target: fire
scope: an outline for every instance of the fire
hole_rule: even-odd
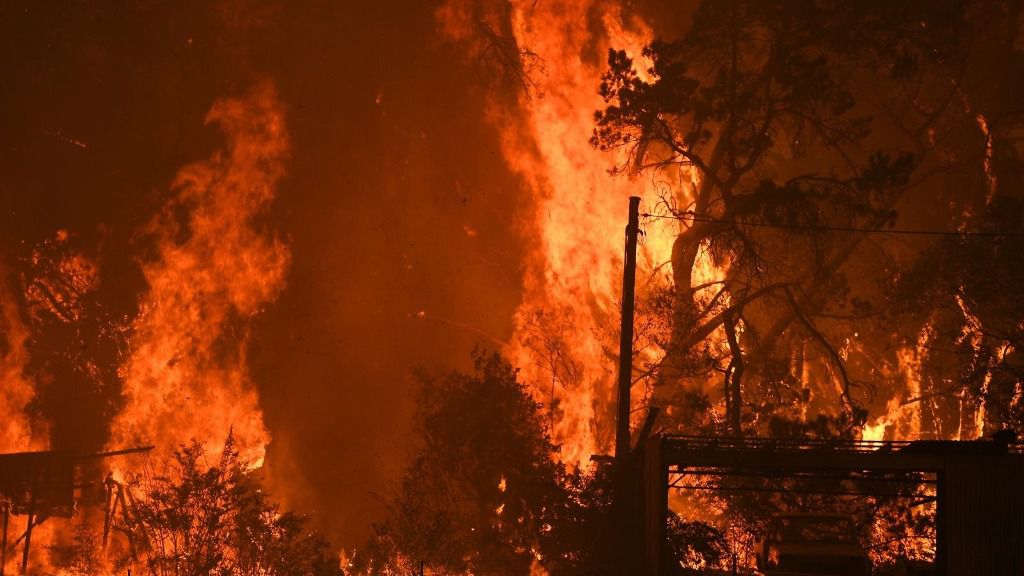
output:
[[[994,153],[993,148],[993,135],[988,121],[985,116],[981,114],[977,114],[975,118],[979,128],[985,139],[985,150],[983,162],[983,167],[986,180],[986,205],[990,204],[995,194],[998,187],[998,183],[993,170]]]
[[[615,347],[627,197],[641,194],[649,211],[657,196],[654,184],[638,178],[613,178],[607,172],[624,160],[594,150],[587,142],[593,127],[593,113],[603,104],[597,92],[608,49],[614,46],[638,57],[653,33],[645,23],[624,14],[620,7],[609,3],[583,0],[567,3],[512,2],[510,20],[515,43],[543,64],[544,72],[531,74],[532,95],[521,97],[515,119],[496,104],[491,111],[492,120],[501,127],[503,152],[508,165],[522,177],[533,204],[521,225],[528,237],[536,239],[525,276],[524,298],[516,316],[516,333],[505,351],[522,370],[525,380],[533,385],[535,397],[550,408],[553,440],[561,445],[563,462],[585,466],[592,455],[610,449],[616,356]],[[649,227],[639,254],[638,292],[650,284],[665,281],[654,269],[668,261],[674,232],[668,226]],[[455,2],[437,14],[450,35],[465,29],[464,14]],[[579,26],[584,21],[600,22],[596,27]]]
[[[282,291],[290,257],[288,248],[258,221],[274,200],[289,146],[284,124],[283,111],[272,86],[266,83],[244,98],[217,101],[205,121],[220,128],[226,139],[225,147],[206,160],[183,167],[172,184],[173,195],[145,232],[156,242],[154,256],[141,262],[148,289],[141,299],[139,314],[131,324],[130,352],[122,367],[124,407],[111,425],[111,446],[153,443],[166,451],[193,438],[218,446],[232,433],[243,459],[260,466],[269,437],[246,363],[250,320]]]
[[[635,60],[642,79],[651,64],[641,53],[654,36],[649,25],[616,3],[588,0],[556,3],[510,2],[508,14],[463,0],[451,0],[437,12],[441,32],[452,40],[464,40],[481,27],[502,30],[502,20],[507,19],[528,94],[521,95],[511,112],[506,100],[495,98],[488,112],[491,121],[500,131],[503,155],[509,167],[521,176],[531,204],[518,225],[533,248],[526,258],[523,299],[515,318],[515,333],[504,351],[520,369],[538,401],[548,406],[552,439],[560,446],[563,463],[586,466],[592,455],[609,451],[612,439],[624,227],[628,196],[642,196],[641,213],[660,214],[688,206],[700,179],[695,170],[686,168],[612,177],[608,171],[626,166],[626,155],[596,151],[588,141],[594,127],[594,113],[605,105],[598,92],[609,49],[623,50]],[[672,244],[684,225],[671,219],[645,218],[638,256],[637,300],[670,286]],[[706,250],[701,250],[691,276],[695,288],[722,279],[722,267],[715,266]],[[638,327],[636,370],[660,361],[665,353],[655,343],[645,341]],[[710,338],[726,351],[724,331],[719,328]],[[716,291],[714,287],[696,290],[698,299]]]
[[[22,321],[15,300],[5,284],[0,281],[0,414],[3,414],[3,420],[0,424],[0,452],[16,452],[45,449],[47,440],[33,428],[32,423],[26,413],[26,408],[34,395],[34,386],[24,371],[29,359],[26,344],[30,336],[29,329]],[[0,278],[4,277],[4,270],[0,267]]]
[[[955,300],[963,316],[963,325],[957,343],[967,342],[973,350],[978,350],[982,343],[982,325],[980,319],[970,311],[962,296],[957,293]],[[985,409],[984,404],[974,405],[972,400],[966,399],[961,409],[968,417],[968,423],[961,419],[960,439],[974,439],[979,437],[984,433],[985,425]],[[992,377],[991,368],[987,368],[983,378],[982,388],[980,396],[985,398]]]
[[[898,377],[902,378],[905,384],[903,392],[891,398],[886,405],[886,413],[874,419],[864,426],[861,435],[861,440],[872,441],[879,441],[888,439],[915,440],[920,438],[922,427],[920,402],[925,401],[921,398],[922,390],[920,379],[922,360],[927,355],[929,341],[933,336],[932,326],[926,324],[920,331],[916,345],[912,347],[902,347],[897,352]]]

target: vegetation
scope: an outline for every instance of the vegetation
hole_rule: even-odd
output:
[[[210,467],[203,463],[204,447],[196,441],[175,451],[173,463],[161,474],[151,478],[133,477],[126,487],[131,495],[123,501],[130,507],[115,524],[110,554],[103,554],[98,528],[86,518],[77,528],[70,543],[49,546],[51,565],[66,574],[96,574],[109,561],[120,570],[132,565],[134,572],[160,576],[344,576],[325,538],[307,528],[305,517],[281,510],[262,490],[250,467],[240,459],[232,439],[228,438],[219,460]]]
[[[409,570],[420,561],[443,573],[505,574],[526,573],[533,562],[550,555],[558,540],[552,532],[570,507],[570,495],[566,488],[567,478],[553,458],[556,449],[543,431],[540,408],[516,379],[516,371],[497,355],[475,354],[476,373],[472,376],[454,373],[439,377],[421,376],[422,390],[417,405],[416,429],[421,443],[401,481],[388,522],[378,527],[377,540],[357,558],[357,571],[373,574],[386,574],[390,570]]]
[[[607,574],[620,537],[611,524],[612,484],[607,467],[599,466],[591,473],[567,472],[556,461],[557,449],[546,436],[542,411],[510,365],[497,354],[475,353],[476,372],[472,375],[452,373],[440,377],[423,375],[416,430],[422,440],[392,501],[388,521],[376,527],[376,535],[354,557],[353,573],[371,575],[417,573],[421,562],[432,573],[494,575],[538,573],[538,569],[552,575]],[[706,523],[672,520],[670,545],[694,566],[715,565],[725,557],[723,535]]]
[[[960,55],[956,41],[964,24],[957,3],[922,3],[914,11],[882,3],[851,4],[784,0],[757,2],[737,1],[700,3],[688,31],[675,40],[652,42],[643,54],[652,63],[643,76],[626,53],[612,51],[601,91],[609,106],[597,113],[593,144],[602,149],[626,148],[631,162],[619,169],[661,171],[679,184],[663,198],[665,214],[684,222],[672,253],[672,329],[663,343],[667,351],[655,387],[655,402],[672,405],[687,388],[679,383],[720,373],[726,408],[724,429],[733,436],[764,429],[772,416],[797,414],[835,383],[848,426],[862,424],[872,381],[848,370],[843,334],[851,323],[836,320],[864,315],[865,302],[880,306],[875,288],[852,280],[871,231],[883,230],[895,220],[895,207],[909,192],[929,153],[904,137],[880,137],[885,128],[874,115],[865,89],[873,85],[884,99],[899,99],[906,86],[928,83]],[[722,271],[721,279],[701,284],[695,274],[703,253]],[[912,129],[926,132],[943,118],[940,110]],[[807,367],[823,385],[805,391]],[[698,186],[686,191],[683,174],[696,173]],[[721,355],[708,341],[724,339],[729,351]]]
[[[668,429],[692,433],[808,438],[858,438],[870,412],[885,412],[894,400],[914,411],[920,429],[895,432],[902,437],[972,438],[1006,428],[1021,430],[1019,332],[1021,292],[1017,268],[1002,257],[1013,252],[1021,236],[1019,138],[1008,134],[1021,125],[1020,109],[993,94],[1004,70],[1020,68],[1021,53],[1004,40],[978,48],[983,36],[1019,37],[1019,19],[995,24],[992,11],[1019,14],[1017,2],[838,3],[795,0],[754,1],[700,2],[684,34],[645,47],[643,68],[623,51],[611,51],[600,91],[608,106],[597,112],[592,144],[604,150],[625,150],[629,159],[618,171],[655,172],[670,184],[659,207],[661,216],[682,222],[672,253],[672,288],[651,308],[672,318],[668,332],[659,336],[666,354],[655,370],[652,404],[674,408],[662,422]],[[748,535],[775,509],[845,509],[881,531],[863,536],[876,542],[876,559],[883,562],[921,550],[886,548],[885,530],[909,540],[930,534],[928,510],[905,511],[918,493],[895,489],[865,498],[838,498],[796,491],[784,482],[755,481],[754,491],[695,497],[702,509],[718,511],[722,525],[741,526]],[[888,233],[901,208],[941,202],[951,207],[942,215],[917,213],[904,222],[928,222],[927,229],[968,232],[963,235],[923,234],[900,241]],[[701,257],[721,271],[714,281],[697,280]],[[752,481],[723,478],[707,485],[734,490]],[[988,123],[994,102],[1001,102],[997,132]],[[721,388],[704,384],[721,377]]]
[[[625,150],[627,162],[613,168],[619,172],[654,174],[668,186],[653,216],[681,222],[671,257],[670,289],[638,304],[642,326],[666,354],[653,369],[651,403],[668,409],[658,424],[668,430],[690,433],[826,439],[858,439],[869,418],[895,408],[916,414],[914,434],[926,438],[972,438],[1008,428],[1024,431],[1021,358],[1023,280],[1013,260],[1023,234],[1020,138],[1024,112],[1009,94],[1018,91],[1024,61],[1020,48],[1020,1],[830,2],[807,0],[711,0],[698,3],[681,34],[652,42],[638,59],[612,49],[600,91],[607,105],[596,113],[592,144],[602,150]],[[725,525],[741,527],[732,534],[673,518],[673,548],[693,566],[719,564],[776,509],[844,509],[860,519],[877,561],[923,553],[913,539],[931,537],[928,508],[908,509],[922,494],[906,487],[881,490],[852,483],[846,489],[873,493],[870,497],[838,498],[778,482],[766,482],[738,498],[700,497],[695,504]],[[602,478],[565,477],[570,504],[600,497]],[[551,523],[552,530],[601,530],[593,518],[574,524]],[[721,274],[708,282],[697,272],[709,261]],[[710,482],[709,487],[738,488],[736,478]],[[898,217],[901,229],[924,229],[921,234],[892,235]],[[408,549],[386,529],[393,550]]]

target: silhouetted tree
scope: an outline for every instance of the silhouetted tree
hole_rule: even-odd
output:
[[[498,574],[527,574],[533,562],[544,562],[546,549],[555,545],[552,526],[568,504],[563,472],[554,459],[556,448],[545,434],[539,407],[516,377],[516,371],[498,355],[475,354],[476,373],[472,375],[453,373],[438,377],[423,375],[415,427],[421,443],[403,477],[387,523],[378,528],[375,559],[364,549],[358,569],[377,574],[387,562],[396,562],[399,555],[411,562],[424,561],[431,569],[451,573]]]
[[[970,236],[945,238],[929,247],[906,272],[894,279],[892,317],[898,320],[907,317],[921,318],[928,326],[921,336],[928,355],[922,359],[922,383],[925,387],[916,401],[928,408],[930,433],[940,437],[990,435],[1006,427],[1024,433],[1024,403],[1020,402],[1021,387],[1024,382],[1024,360],[1020,353],[1024,340],[1024,271],[1018,260],[1024,248],[1024,202],[1020,198],[1001,194],[993,197],[975,220],[975,230],[995,236]]]
[[[146,482],[138,478],[132,483],[141,494],[137,506],[137,513],[149,541],[145,554],[146,569],[152,575],[197,576],[202,575],[343,576],[337,561],[329,552],[327,542],[318,534],[307,527],[305,518],[290,512],[283,512],[260,488],[229,437],[218,462],[212,466],[202,464],[203,446],[196,441],[175,451],[173,469]]]
[[[4,294],[15,302],[20,319],[30,332],[26,373],[36,384],[36,395],[30,408],[34,416],[49,422],[50,442],[55,447],[87,451],[100,449],[107,440],[107,423],[119,407],[120,380],[117,372],[126,334],[125,322],[113,314],[100,294],[101,276],[96,256],[90,255],[82,240],[66,231],[60,231],[53,236],[34,245],[21,245],[22,250],[9,269],[0,266],[6,277],[0,279],[10,287]]]
[[[553,576],[610,575],[620,534],[612,524],[613,479],[607,466],[597,466],[587,471],[566,471],[556,461],[557,449],[547,437],[543,411],[517,379],[517,372],[497,354],[475,353],[476,374],[451,373],[441,376],[423,376],[415,430],[421,440],[391,504],[388,521],[375,527],[375,535],[353,558],[353,573],[373,575],[416,573],[421,562],[435,574],[525,575],[538,566]],[[715,565],[723,558],[721,534],[709,525],[678,520],[670,525],[669,543],[690,566]]]

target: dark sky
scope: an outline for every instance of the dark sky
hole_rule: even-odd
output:
[[[232,0],[220,2],[3,2],[0,59],[5,74],[0,95],[0,258],[19,258],[28,248],[66,228],[101,265],[103,301],[116,315],[132,316],[144,284],[138,269],[139,230],[167,199],[169,182],[181,166],[207,157],[220,143],[217,132],[202,121],[215,100],[239,95],[261,80],[273,81],[285,106],[292,147],[288,173],[268,223],[289,243],[293,260],[284,294],[256,321],[252,363],[272,441],[267,468],[270,481],[290,505],[314,512],[338,545],[356,546],[383,509],[375,495],[387,495],[402,465],[414,390],[413,369],[466,368],[472,347],[508,338],[519,293],[521,247],[513,222],[523,207],[515,179],[504,166],[493,129],[482,119],[484,95],[468,77],[454,50],[436,39],[432,3],[398,1],[269,3]]]

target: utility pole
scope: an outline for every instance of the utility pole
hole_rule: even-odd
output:
[[[0,545],[0,576],[4,575],[7,556],[8,532],[8,526],[10,515],[10,502],[4,499],[0,504],[3,510],[2,535],[2,545]]]
[[[640,197],[629,197],[629,211],[628,222],[625,232],[625,250],[622,291],[621,321],[616,428],[615,463],[620,471],[624,471],[628,460],[630,448],[630,391],[632,379],[632,361],[634,322],[636,259],[636,253],[639,230],[639,209]]]
[[[619,369],[617,387],[616,437],[613,469],[614,487],[613,515],[616,535],[614,561],[618,565],[615,573],[623,576],[634,572],[637,547],[637,517],[639,492],[630,456],[631,441],[630,427],[632,368],[636,263],[636,253],[639,231],[639,197],[630,197],[628,221],[625,231],[625,247],[622,292],[620,346],[619,351]]]

